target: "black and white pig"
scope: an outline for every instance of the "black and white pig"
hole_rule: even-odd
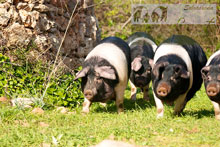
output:
[[[215,52],[209,59],[205,67],[203,67],[201,71],[204,82],[205,87],[206,91],[206,92],[212,103],[214,107],[215,114],[215,118],[219,120],[220,120],[220,50],[216,52]]]
[[[175,102],[174,110],[174,114],[178,115],[182,112],[185,107],[186,103],[191,99],[200,88],[202,83],[202,79],[200,71],[205,65],[207,61],[206,55],[200,45],[195,41],[189,37],[181,35],[173,35],[162,43],[157,49],[155,53],[154,60],[154,66],[152,72],[152,76],[153,92],[156,105],[157,109],[157,117],[163,117],[164,112],[164,108],[163,103],[164,102],[171,104]]]
[[[92,102],[106,102],[109,100],[116,100],[116,104],[118,113],[123,112],[124,91],[125,91],[130,73],[131,67],[130,62],[131,64],[130,57],[130,49],[127,43],[121,39],[116,37],[109,37],[102,40],[87,56],[82,66],[82,70],[78,72],[75,79],[82,78],[81,86],[84,94],[85,98],[83,105],[83,112],[87,113],[89,112],[89,108]]]
[[[141,88],[144,94],[143,98],[148,101],[149,101],[148,88],[149,90],[149,84],[151,80],[151,74],[153,63],[154,51],[156,50],[157,46],[154,40],[150,35],[143,32],[137,32],[133,34],[127,39],[127,43],[129,44],[131,51],[131,73],[130,77],[131,93],[131,98],[132,100],[136,100],[136,97],[137,87]]]

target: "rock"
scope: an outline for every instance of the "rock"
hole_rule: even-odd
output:
[[[50,10],[51,9],[47,6],[43,4],[38,4],[40,5],[36,5],[34,8],[34,10],[41,12],[49,12]]]
[[[35,55],[33,54],[40,55],[44,58],[40,58],[42,59],[52,60],[56,55],[62,39],[67,28],[71,14],[71,13],[75,7],[77,2],[79,2],[73,18],[69,27],[64,41],[62,45],[59,59],[64,59],[63,63],[68,64],[66,65],[72,69],[75,68],[83,62],[85,57],[88,53],[94,46],[96,44],[96,40],[99,40],[100,36],[98,30],[98,25],[94,15],[94,7],[87,8],[87,6],[93,5],[93,0],[83,0],[85,1],[77,0],[6,0],[0,3],[0,46],[5,46],[9,48],[18,48],[27,46],[33,43],[33,44],[37,46],[32,49],[35,51],[30,51],[30,54]],[[10,55],[10,50],[8,51]]]
[[[8,3],[13,4],[14,0],[7,0]]]
[[[33,105],[35,100],[36,99],[30,98],[16,98],[11,100],[12,106],[22,107],[27,108],[31,108],[32,106],[30,105]]]
[[[64,107],[57,107],[57,109],[56,110],[61,113],[64,114],[66,114],[68,111],[68,109]]]
[[[39,3],[42,4],[46,1],[44,0],[38,0]]]
[[[87,55],[91,50],[93,46],[93,39],[91,38],[85,38],[86,47],[85,51],[85,55]]]
[[[37,24],[37,22],[39,19],[39,12],[35,11],[29,12],[25,10],[21,9],[23,10],[19,10],[19,14],[23,23],[25,27],[28,27],[35,28]]]
[[[55,16],[55,21],[57,25],[59,30],[61,31],[65,31],[67,27],[68,23],[68,21],[65,17],[61,16]]]
[[[65,39],[63,44],[63,48],[61,52],[64,54],[71,54],[69,53],[77,48],[76,44],[77,46],[77,43],[75,39],[75,36],[71,36],[68,34]]]
[[[59,36],[61,36],[59,33],[55,34],[50,33],[48,39],[49,40],[52,45],[53,43],[53,48],[52,46],[53,51],[57,52],[58,49],[60,45],[61,39]]]
[[[7,10],[6,8],[0,8],[0,26],[7,26],[8,23],[10,19],[10,15]]]
[[[51,147],[51,144],[49,143],[43,143],[39,146],[42,147]]]
[[[40,18],[39,22],[39,26],[42,31],[47,31],[51,29],[53,27],[55,27],[55,22],[48,19],[46,15],[41,15]]]
[[[19,23],[15,23],[13,24],[9,27],[4,30],[4,32],[3,36],[6,41],[7,39],[7,44],[8,48],[10,46],[24,46],[28,45],[31,39],[32,39],[32,35],[33,35],[31,30],[27,29],[22,25],[19,24]]]
[[[46,50],[47,50],[53,47],[52,46],[52,45],[46,36],[42,35],[38,35],[34,41],[39,48],[38,49],[43,52]]]
[[[0,98],[0,104],[9,105],[11,105],[11,100],[4,96],[3,96],[1,97]]]
[[[0,8],[3,8],[7,10],[10,8],[10,4],[7,2],[5,3],[0,3]]]
[[[81,44],[84,43],[85,39],[86,28],[86,24],[84,23],[80,23],[79,26],[79,31],[78,36],[81,43]]]
[[[11,6],[9,12],[8,13],[10,14],[11,18],[13,21],[18,21],[16,22],[20,21],[20,17],[18,12],[16,11],[16,7],[15,6]]]
[[[10,101],[6,98],[8,97],[3,97],[5,96],[1,97],[0,98],[0,102],[4,102],[3,103]]]
[[[44,110],[40,108],[34,108],[31,112],[34,114],[40,114],[38,115],[44,114]]]
[[[50,0],[51,4],[52,4],[57,7],[62,7],[63,9],[66,5],[67,6],[69,0]]]
[[[32,11],[32,10],[34,6],[34,4],[32,3],[29,4],[21,2],[19,4],[18,2],[17,8],[18,10],[23,9],[27,11]]]
[[[48,124],[44,122],[39,122],[39,126],[44,127],[49,127],[49,124]]]

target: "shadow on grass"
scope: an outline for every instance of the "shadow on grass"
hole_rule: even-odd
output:
[[[154,102],[152,96],[150,101],[143,100],[145,99],[140,98],[135,101],[134,101],[130,99],[124,99],[124,109],[126,113],[126,111],[139,110],[143,110],[147,108],[152,108],[153,105],[154,107]],[[109,101],[105,107],[100,105],[95,107],[96,108],[92,111],[99,113],[105,112],[112,113],[117,113],[117,109],[114,101],[110,101],[110,103]]]
[[[204,117],[214,117],[212,118],[216,117],[214,115],[214,110],[209,110],[201,109],[203,110],[195,111],[185,111],[181,114],[184,116],[189,116],[197,118],[195,119],[200,119]]]

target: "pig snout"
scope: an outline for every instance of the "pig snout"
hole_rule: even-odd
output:
[[[171,89],[171,88],[167,83],[163,82],[159,84],[156,90],[157,94],[162,97],[166,97],[170,91]]]
[[[215,96],[219,93],[219,89],[216,83],[211,83],[213,84],[210,84],[207,86],[207,90],[206,91],[208,96],[214,97]]]
[[[89,100],[91,100],[93,98],[94,94],[92,90],[85,90],[84,92],[84,96]]]

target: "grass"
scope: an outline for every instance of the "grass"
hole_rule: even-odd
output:
[[[188,103],[181,117],[177,117],[173,115],[173,107],[169,106],[165,106],[165,116],[161,119],[156,119],[156,107],[152,98],[150,102],[146,102],[140,98],[143,93],[138,93],[138,98],[136,102],[129,100],[130,92],[128,88],[125,93],[125,113],[118,116],[114,102],[110,102],[106,108],[97,103],[92,105],[90,114],[84,115],[80,113],[82,106],[71,110],[73,114],[62,114],[54,110],[46,110],[43,115],[32,114],[30,109],[13,108],[8,106],[0,106],[0,146],[44,146],[43,144],[54,146],[78,146],[87,146],[94,145],[105,139],[111,139],[129,142],[133,144],[151,146],[220,146],[220,122],[216,120],[215,121],[213,107],[205,93],[204,86],[197,93],[195,97]],[[96,6],[96,15],[100,23],[102,30],[102,38],[113,35],[126,39],[131,34],[136,31],[145,31],[151,34],[156,40],[159,43],[172,34],[184,34],[190,36],[199,42],[205,50],[208,56],[218,49],[219,43],[219,21],[217,26],[187,25],[133,25],[129,22],[123,29],[122,27],[130,16],[131,9],[130,8],[131,3],[136,1],[106,0],[105,3]],[[171,3],[173,1],[161,0],[162,3]],[[160,3],[152,0],[148,3]],[[100,3],[102,0],[95,0],[96,3]],[[183,3],[187,3],[188,0],[184,0]],[[197,1],[191,0],[192,4]],[[204,0],[208,3],[210,0]],[[153,97],[151,92],[150,96]]]
[[[146,102],[140,98],[142,94],[138,94],[138,98],[135,103],[128,98],[130,94],[129,89],[125,91],[125,113],[118,115],[116,112],[116,108],[114,102],[110,102],[105,108],[97,103],[94,103],[91,108],[91,113],[84,115],[80,113],[81,108],[73,110],[73,114],[62,114],[54,110],[46,110],[43,115],[32,114],[30,109],[24,110],[19,110],[18,108],[4,107],[0,107],[0,146],[39,146],[45,143],[54,145],[53,136],[57,141],[59,146],[88,146],[96,144],[105,139],[111,139],[129,142],[130,143],[139,145],[156,146],[220,146],[220,122],[215,119],[212,105],[205,93],[204,86],[196,95],[187,105],[182,116],[181,117],[177,117],[172,114],[174,108],[170,106],[165,106],[165,117],[161,119],[156,119],[156,109],[153,100],[150,102]],[[48,124],[45,126],[40,124],[43,123]]]

